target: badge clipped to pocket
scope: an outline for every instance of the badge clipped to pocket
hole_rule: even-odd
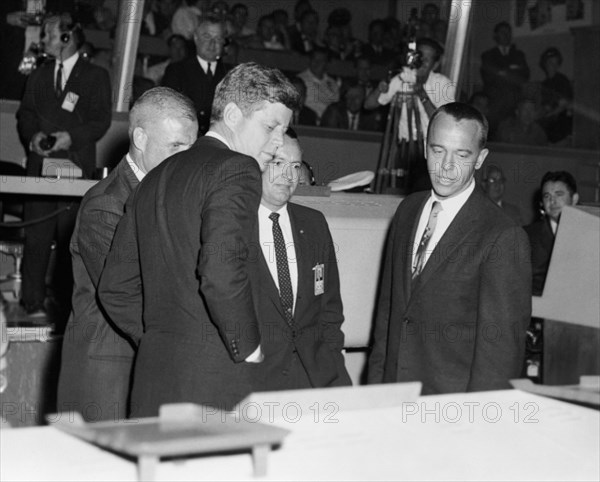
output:
[[[318,264],[313,267],[314,275],[314,292],[315,296],[324,294],[324,264]]]
[[[78,94],[69,91],[66,94],[63,102],[61,108],[69,112],[73,112],[77,104],[79,98]]]

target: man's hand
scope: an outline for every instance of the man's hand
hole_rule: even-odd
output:
[[[264,355],[261,349],[260,345],[259,345],[256,350],[245,359],[245,362],[250,363],[261,363],[264,359]]]
[[[48,152],[54,152],[63,150],[67,150],[71,147],[72,143],[71,137],[69,133],[65,131],[56,132],[51,135],[56,136],[56,141],[53,147]]]
[[[378,89],[379,93],[387,93],[389,89],[389,83],[385,82],[387,81],[382,80],[378,85]]]
[[[46,156],[51,151],[44,151],[40,145],[40,142],[47,138],[46,134],[40,131],[33,136],[30,143],[30,149],[35,153],[41,156]]]

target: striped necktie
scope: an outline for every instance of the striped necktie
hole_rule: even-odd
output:
[[[434,201],[432,206],[427,225],[424,231],[415,256],[413,267],[412,279],[414,280],[422,271],[425,265],[425,259],[428,245],[437,223],[437,218],[440,211],[442,211],[442,205],[438,201]]]

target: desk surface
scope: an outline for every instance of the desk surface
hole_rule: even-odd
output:
[[[278,425],[292,430],[280,449],[273,451],[269,457],[267,477],[259,480],[579,480],[598,480],[600,476],[600,412],[516,390],[422,397],[415,402],[393,408],[348,411],[332,414],[331,410],[312,411],[296,422],[276,421]],[[136,480],[135,462],[102,450],[50,427],[0,430],[1,480],[78,480]],[[202,457],[162,462],[158,467],[157,480],[253,480],[251,456],[247,453]],[[291,410],[288,417],[296,417]]]

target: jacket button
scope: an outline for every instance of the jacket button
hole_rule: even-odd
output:
[[[407,325],[410,321],[411,320],[407,317],[406,318],[405,316],[404,321]]]

